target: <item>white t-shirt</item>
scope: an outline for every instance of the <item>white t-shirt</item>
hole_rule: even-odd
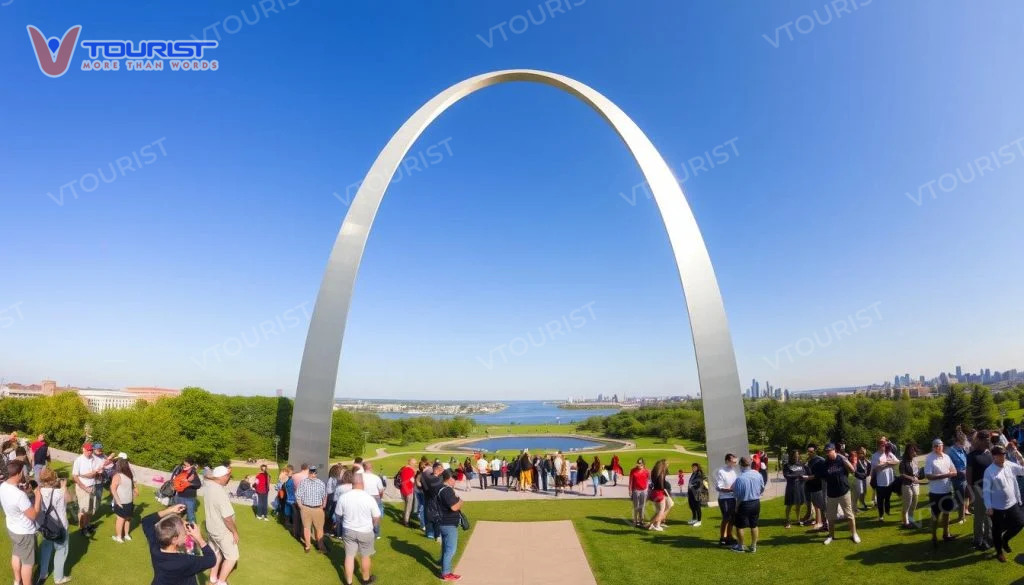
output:
[[[737,478],[737,473],[735,469],[724,466],[717,470],[716,475],[716,487],[719,491],[718,495],[719,499],[734,499],[735,497],[732,492],[724,492],[720,490],[732,487]]]
[[[41,495],[41,505],[40,514],[38,518],[40,526],[44,518],[48,507],[52,507],[50,515],[58,518],[65,529],[69,526],[67,515],[67,508],[63,490],[59,488],[50,488],[44,487],[40,489]]]
[[[365,533],[373,531],[373,518],[380,518],[380,509],[376,500],[363,490],[353,489],[343,495],[337,505],[337,513],[342,516],[343,529],[355,532]]]
[[[343,484],[339,482],[335,488],[334,494],[334,498],[336,502],[340,500],[341,496],[348,492],[352,490],[352,483]],[[335,513],[340,514],[340,508],[336,503],[336,509]]]
[[[384,490],[384,486],[383,482],[379,476],[371,472],[364,472],[362,475],[364,487],[363,486],[363,491],[373,497],[380,497]]]
[[[479,473],[484,474],[488,473],[489,465],[486,459],[480,458],[477,462],[477,469]]]
[[[27,495],[16,486],[5,481],[0,486],[0,502],[6,517],[6,527],[11,533],[21,535],[36,534],[36,523],[23,513],[33,507]]]
[[[492,471],[500,472],[502,467],[502,461],[497,457],[490,462],[490,467]]]
[[[881,451],[876,451],[871,458],[871,464],[873,468],[878,468],[878,470],[875,474],[876,484],[880,487],[888,487],[894,480],[895,476],[893,467],[879,468],[879,464],[884,463],[898,463],[899,459],[893,454],[886,454]]]
[[[104,460],[82,454],[77,457],[73,463],[72,476],[78,475],[82,484],[88,487],[92,486],[100,479],[97,477],[84,477],[83,475],[99,470],[103,467]]]
[[[951,473],[956,471],[951,459],[945,453],[939,454],[933,452],[928,454],[925,460],[925,475],[934,475]],[[929,493],[938,494],[949,494],[952,490],[952,484],[951,479],[943,479],[929,480]]]

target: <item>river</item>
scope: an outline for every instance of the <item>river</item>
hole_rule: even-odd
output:
[[[591,416],[606,416],[617,413],[619,409],[563,409],[553,404],[549,404],[542,401],[503,401],[509,407],[499,413],[470,415],[478,424],[491,425],[526,424],[552,424],[580,422]],[[386,419],[394,419],[409,418],[415,416],[424,416],[401,413],[380,413],[379,416]],[[452,418],[452,415],[435,415],[436,418]]]

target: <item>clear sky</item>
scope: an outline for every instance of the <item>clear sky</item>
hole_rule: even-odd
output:
[[[940,370],[1024,367],[1024,253],[1024,147],[1023,6],[917,2],[583,2],[295,2],[225,2],[169,7],[0,0],[0,275],[0,378],[106,387],[199,385],[225,393],[294,392],[310,310],[349,196],[391,134],[432,95],[471,75],[503,68],[538,68],[569,75],[604,93],[636,121],[676,172],[703,233],[722,288],[744,387],[754,377],[797,390],[889,380],[897,373],[936,375]],[[340,369],[338,396],[507,399],[599,394],[696,394],[698,380],[682,292],[658,210],[642,189],[642,174],[611,130],[588,108],[550,87],[510,84],[488,89],[456,105],[427,130],[412,151],[422,162],[391,186],[374,226],[357,284]],[[38,67],[26,25],[56,37],[80,23],[82,39],[183,39],[221,36],[215,72],[80,72],[87,50],[78,46],[68,74],[51,80]],[[562,319],[562,335],[546,333],[545,323]]]

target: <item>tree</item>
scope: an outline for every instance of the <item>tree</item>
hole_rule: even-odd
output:
[[[951,385],[943,400],[942,419],[942,425],[941,429],[943,437],[951,438],[955,436],[956,427],[970,424],[969,418],[971,417],[971,406],[964,392],[964,385],[958,383]]]
[[[50,443],[59,448],[75,451],[79,449],[84,439],[84,427],[89,415],[87,408],[76,392],[63,392],[53,396],[43,397],[34,410],[31,427],[33,433],[45,433]]]
[[[972,384],[971,388],[970,407],[970,422],[975,429],[990,429],[995,427],[999,421],[998,410],[993,399],[991,392],[987,386],[976,384]]]
[[[350,413],[344,410],[334,410],[332,417],[330,452],[331,457],[348,456],[357,456],[362,455],[364,448],[364,438],[363,431]]]

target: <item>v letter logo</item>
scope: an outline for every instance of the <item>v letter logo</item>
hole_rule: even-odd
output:
[[[47,40],[38,28],[28,25],[27,29],[34,49],[39,67],[45,75],[54,78],[64,75],[68,69],[82,25],[76,25],[67,30],[59,41],[55,36]]]

